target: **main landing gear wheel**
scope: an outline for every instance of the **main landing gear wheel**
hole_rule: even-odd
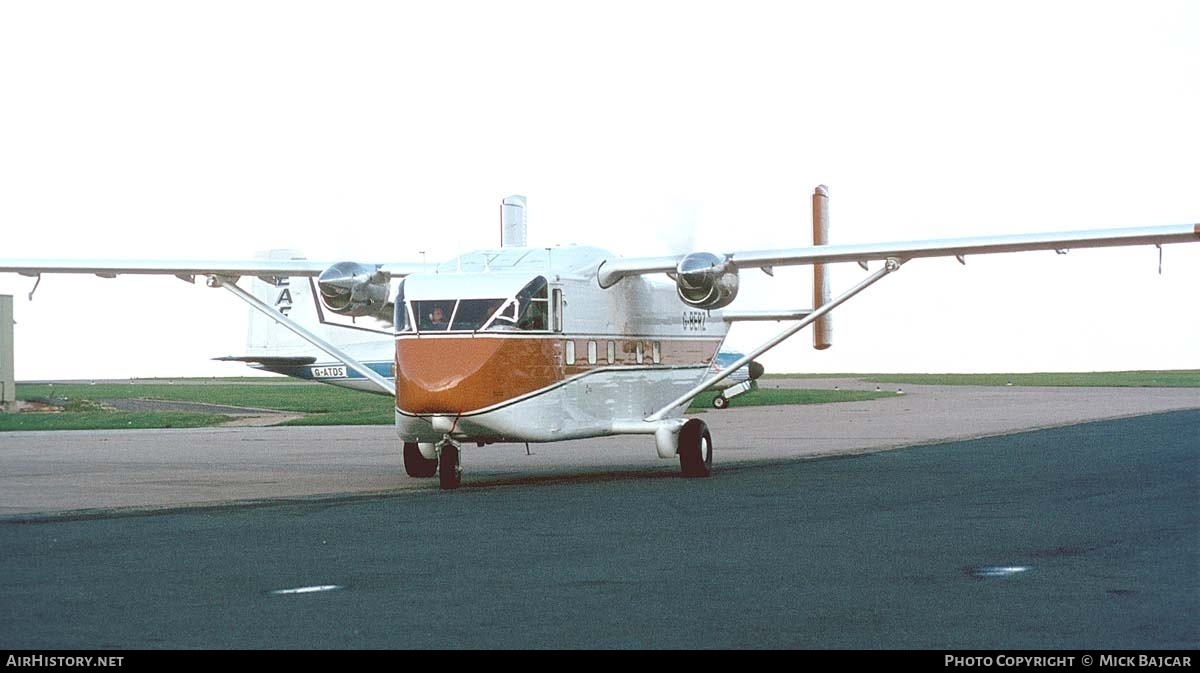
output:
[[[408,476],[416,478],[426,478],[433,477],[438,472],[438,460],[425,458],[421,453],[417,443],[408,443],[404,443],[403,454],[404,466]]]
[[[711,435],[705,423],[698,419],[693,419],[687,421],[680,432],[678,450],[681,470],[684,477],[707,477],[711,475],[713,445]]]
[[[717,409],[723,409],[729,406],[729,400],[723,395],[717,395],[712,402],[712,406]]]
[[[441,490],[455,490],[461,485],[461,475],[460,454],[459,447],[452,444],[447,444],[441,448],[438,466],[440,485]]]

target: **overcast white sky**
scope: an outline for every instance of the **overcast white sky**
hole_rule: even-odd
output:
[[[148,2],[6,2],[0,5],[0,257],[239,259],[271,247],[301,248],[311,257],[385,261],[449,258],[465,249],[496,244],[499,199],[513,192],[528,196],[531,244],[597,244],[629,256],[698,249],[722,252],[808,244],[812,186],[830,185],[834,243],[1200,222],[1200,2],[997,2]],[[774,371],[1006,371],[1200,368],[1200,244],[1166,246],[1161,276],[1154,248],[1009,255],[914,262],[835,313],[835,347],[817,353],[803,334],[763,360]],[[30,303],[31,279],[5,275],[0,292],[16,295],[17,378],[243,374],[241,365],[210,363],[207,358],[244,352],[246,308],[227,293],[166,279],[46,277]],[[793,269],[771,278],[749,271],[735,309],[809,305],[809,274]],[[779,326],[736,327],[729,344],[746,349]],[[835,288],[848,288],[863,272],[852,264],[836,269]]]

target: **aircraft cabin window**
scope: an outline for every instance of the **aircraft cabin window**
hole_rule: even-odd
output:
[[[644,362],[645,355],[643,342],[639,341],[636,344],[636,362],[639,364],[643,364]]]
[[[616,347],[615,342],[611,340],[607,342],[607,360],[608,364],[614,364],[616,357]]]
[[[594,340],[588,341],[587,352],[587,358],[589,364],[597,364],[597,344]]]
[[[576,361],[575,342],[571,340],[565,341],[565,361],[567,365],[574,365]]]
[[[654,364],[661,364],[661,342],[655,341],[652,345],[652,359]]]

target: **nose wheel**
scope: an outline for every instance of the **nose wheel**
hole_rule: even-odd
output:
[[[439,482],[441,490],[453,490],[460,487],[462,470],[460,456],[460,450],[458,446],[452,443],[446,443],[440,448],[438,462],[438,470]]]
[[[426,478],[433,477],[438,471],[438,460],[424,457],[417,443],[411,443],[405,442],[403,449],[403,457],[405,470],[410,477],[419,478]]]

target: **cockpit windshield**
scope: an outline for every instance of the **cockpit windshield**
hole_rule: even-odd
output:
[[[475,331],[481,329],[486,323],[504,303],[504,298],[493,299],[435,300],[416,301],[412,302],[419,331]]]
[[[548,283],[544,277],[537,277],[512,298],[416,300],[404,301],[402,289],[397,299],[395,324],[399,332],[439,332],[510,331],[545,331],[549,329],[549,316]]]

